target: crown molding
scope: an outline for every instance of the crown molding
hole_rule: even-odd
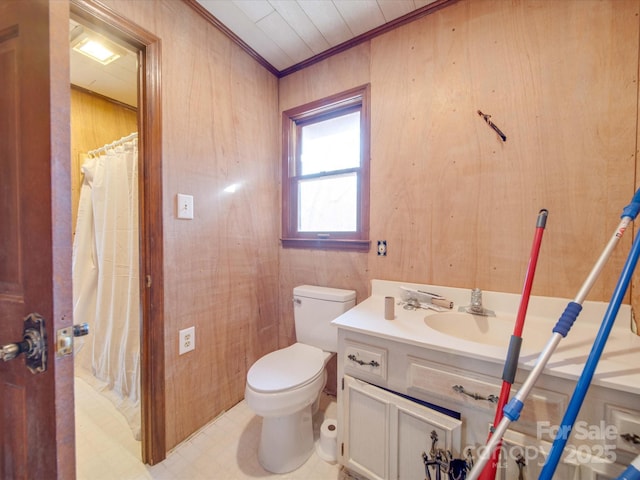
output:
[[[258,62],[277,77],[281,78],[290,74],[296,72],[367,41],[394,29],[407,24],[443,8],[457,2],[459,0],[439,0],[427,5],[353,38],[305,60],[282,70],[278,70],[207,10],[196,0],[182,0],[208,21],[220,30]]]

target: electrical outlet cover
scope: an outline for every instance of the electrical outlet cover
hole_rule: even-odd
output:
[[[179,355],[186,353],[195,349],[195,327],[190,327],[179,331]]]
[[[387,254],[387,244],[386,240],[378,240],[377,243],[377,255],[380,256],[386,256]]]

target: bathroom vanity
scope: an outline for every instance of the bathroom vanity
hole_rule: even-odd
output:
[[[352,472],[369,479],[413,479],[438,478],[435,473],[437,464],[446,464],[442,471],[472,461],[486,442],[502,383],[502,370],[521,295],[483,291],[484,306],[496,312],[496,317],[482,317],[458,312],[458,307],[470,304],[470,291],[456,288],[373,280],[371,296],[332,322],[338,327],[338,454],[340,463]],[[606,479],[616,477],[640,451],[640,338],[631,332],[631,309],[623,304],[556,472],[556,478]],[[504,437],[498,479],[537,478],[587,358],[608,304],[603,302],[584,302],[582,311],[570,332],[560,343],[528,398],[519,420],[512,423]],[[526,378],[552,334],[551,330],[569,301],[565,299],[532,296],[528,308],[516,381],[511,390],[512,397]],[[406,310],[402,305],[403,287],[439,294],[454,302],[454,308],[441,313],[425,309]],[[385,297],[394,297],[395,319],[385,321]],[[431,478],[424,471],[429,466]]]

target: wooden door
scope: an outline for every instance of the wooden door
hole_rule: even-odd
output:
[[[71,232],[69,134],[69,60],[68,43],[69,5],[67,1],[28,0],[1,0],[0,5],[0,345],[21,341],[24,317],[35,311],[45,319],[48,350],[46,372],[34,374],[27,370],[23,354],[8,362],[0,361],[0,431],[3,437],[0,459],[0,477],[9,479],[71,479],[75,478],[73,378],[73,356],[55,357],[55,331],[71,325]]]

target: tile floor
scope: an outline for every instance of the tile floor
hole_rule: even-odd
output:
[[[76,436],[77,480],[131,480],[150,479],[173,480],[204,480],[275,479],[324,480],[352,478],[338,465],[332,465],[319,458],[315,452],[305,464],[296,471],[282,475],[273,474],[262,469],[257,460],[257,449],[261,423],[261,419],[253,414],[243,401],[201,429],[170,452],[164,461],[154,466],[143,465],[140,459],[140,443],[135,440],[125,419],[116,411],[111,402],[96,392],[87,383],[76,377]],[[319,427],[325,417],[336,418],[336,398],[323,394],[318,414],[314,418],[314,434],[318,437]]]

